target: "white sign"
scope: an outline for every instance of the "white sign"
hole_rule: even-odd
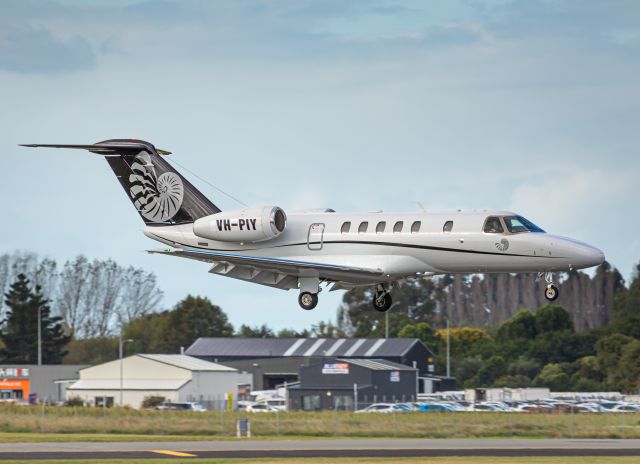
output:
[[[390,381],[393,382],[400,382],[400,371],[391,371],[390,374]]]
[[[17,377],[29,377],[29,368],[17,368],[13,367],[11,368],[0,368],[0,378]]]
[[[339,363],[324,363],[322,370],[322,374],[349,374],[349,363]]]

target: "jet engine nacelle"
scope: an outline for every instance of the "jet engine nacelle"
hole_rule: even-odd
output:
[[[283,210],[278,207],[267,206],[256,208],[247,208],[239,210],[221,212],[198,219],[193,223],[193,231],[196,236],[218,241],[235,242],[256,242],[268,240],[277,237],[284,231],[286,224],[286,216]]]

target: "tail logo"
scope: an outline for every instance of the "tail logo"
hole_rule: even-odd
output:
[[[133,203],[143,217],[151,222],[166,222],[175,216],[181,207],[184,196],[183,182],[178,174],[169,171],[157,176],[149,154],[138,154],[131,166],[131,173],[129,177],[130,193]]]

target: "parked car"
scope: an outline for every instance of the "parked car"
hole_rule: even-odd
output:
[[[610,409],[611,412],[636,413],[640,412],[640,408],[638,405],[626,404],[619,404]]]
[[[469,407],[467,411],[480,412],[504,412],[503,410],[494,405],[490,404],[489,404],[477,403],[479,404],[474,404]]]
[[[278,412],[280,411],[275,407],[265,403],[254,403],[246,406],[245,411],[248,412],[261,412],[265,413]]]
[[[357,413],[383,413],[406,412],[409,410],[406,406],[403,406],[399,404],[387,403],[375,403],[365,408],[355,411]]]
[[[418,409],[419,411],[426,412],[454,412],[457,410],[452,406],[447,404],[439,403],[423,403]]]
[[[281,411],[286,411],[287,409],[287,403],[285,398],[282,398],[278,397],[276,398],[271,398],[262,400],[257,402],[257,404],[266,404],[275,408]]]
[[[164,402],[156,407],[156,409],[175,410],[193,411],[200,412],[205,412],[206,410],[203,405],[197,402],[184,402],[170,403]]]

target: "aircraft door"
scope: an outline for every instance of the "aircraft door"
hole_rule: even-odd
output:
[[[321,250],[323,247],[323,236],[325,227],[325,223],[314,223],[309,226],[307,245],[309,250]]]

